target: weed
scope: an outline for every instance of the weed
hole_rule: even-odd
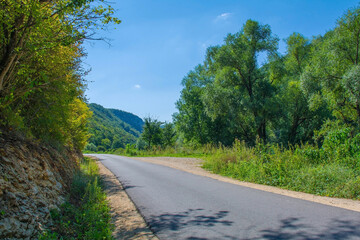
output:
[[[233,148],[223,149],[218,149],[216,153],[207,156],[203,167],[215,173],[235,178],[240,180],[269,185],[326,196],[360,199],[360,188],[359,151],[353,151],[357,148],[358,137],[351,139],[342,136],[347,132],[341,131],[339,137],[337,133],[333,133],[325,138],[324,144],[322,148],[318,148],[310,145],[298,146],[288,149],[284,149],[276,145],[266,145],[259,143],[253,148],[247,147],[241,143],[235,142]]]
[[[110,216],[109,209],[105,194],[101,188],[98,181],[98,168],[94,160],[85,157],[80,164],[80,170],[74,177],[69,196],[69,201],[65,202],[60,208],[60,210],[55,209],[51,210],[51,217],[56,226],[54,230],[45,232],[38,239],[112,239],[112,226],[110,222]]]

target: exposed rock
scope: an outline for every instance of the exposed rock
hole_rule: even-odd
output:
[[[63,203],[66,192],[69,188],[72,176],[78,167],[78,160],[82,154],[65,149],[61,151],[55,149],[49,146],[40,145],[13,135],[3,133],[0,137],[0,239],[36,239],[40,230],[45,226],[51,226],[50,217],[50,209],[57,208]]]

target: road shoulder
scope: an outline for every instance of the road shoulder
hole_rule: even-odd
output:
[[[125,191],[123,187],[119,181],[113,173],[108,169],[99,161],[97,161],[99,168],[99,173],[101,177],[110,207],[111,211],[112,218],[114,226],[114,230],[113,235],[115,239],[126,239],[133,240],[131,239],[144,240],[158,240],[158,238],[154,235],[145,222],[143,218]]]
[[[162,157],[132,157],[132,159],[161,165],[173,168],[194,174],[207,177],[221,181],[243,186],[255,189],[274,193],[290,197],[309,201],[354,211],[360,212],[360,201],[347,199],[324,197],[311,194],[293,191],[265,185],[244,182],[227,177],[222,176],[209,172],[202,168],[202,159],[188,158]]]

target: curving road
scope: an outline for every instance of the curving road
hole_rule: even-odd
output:
[[[159,165],[143,162],[120,156],[103,154],[92,154],[100,159],[103,164],[117,176],[155,234],[161,239],[186,239],[190,240],[211,239],[333,239],[360,239],[360,213],[320,204],[253,189],[219,181]]]

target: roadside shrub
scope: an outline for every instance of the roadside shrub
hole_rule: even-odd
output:
[[[315,165],[326,162],[325,161],[325,159],[324,155],[323,150],[318,148],[314,146],[308,145],[307,145],[300,147],[296,147],[294,154],[302,156],[304,160],[304,164],[313,164]]]
[[[100,146],[97,147],[97,152],[105,152],[106,151],[105,147],[100,145]]]
[[[138,138],[138,139],[136,143],[136,149],[140,150],[144,150],[146,147],[146,143],[142,138]]]
[[[92,152],[96,152],[97,150],[96,146],[92,143],[88,143],[85,147],[84,150],[87,151]]]
[[[360,176],[357,176],[357,177],[348,181],[347,182],[341,190],[340,188],[340,194],[339,194],[341,197],[355,199],[360,199]]]
[[[125,154],[132,156],[133,156],[137,155],[137,151],[135,145],[131,144],[127,144],[125,150]]]

